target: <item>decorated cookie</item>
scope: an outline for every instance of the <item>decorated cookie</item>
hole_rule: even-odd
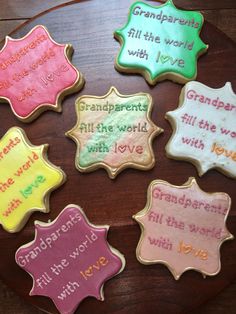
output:
[[[84,81],[80,72],[73,66],[69,60],[72,54],[73,50],[72,46],[68,44],[58,44],[53,40],[44,26],[38,25],[31,30],[26,36],[20,39],[14,39],[6,37],[5,45],[0,52],[0,100],[9,102],[16,117],[25,122],[29,122],[36,118],[41,112],[50,109],[57,111],[61,111],[61,103],[62,99],[65,95],[79,90],[83,85]]]
[[[65,175],[63,171],[49,162],[46,156],[48,145],[34,146],[28,140],[24,131],[16,126],[8,130],[8,131],[0,141],[0,199],[1,203],[0,214],[0,223],[5,230],[9,232],[16,232],[22,229],[31,214],[35,211],[49,212],[49,198],[50,192],[62,184],[65,179]]]
[[[43,295],[51,298],[59,311],[63,314],[72,314],[82,300],[89,296],[93,296],[99,300],[104,300],[103,289],[103,285],[107,280],[121,272],[125,265],[125,259],[119,252],[108,244],[106,239],[109,226],[95,226],[89,222],[81,208],[75,205],[68,205],[53,222],[49,223],[35,222],[35,239],[31,242],[19,248],[16,254],[16,260],[17,264],[29,273],[33,279],[33,287],[29,295]]]
[[[217,89],[211,88],[195,81],[187,83],[181,92],[179,106],[177,110],[167,113],[166,117],[171,123],[173,130],[173,134],[166,147],[167,154],[170,158],[179,159],[183,159],[191,162],[197,167],[200,177],[208,170],[212,168],[216,168],[228,176],[236,179],[236,96],[233,91],[230,83],[226,83],[224,87]]]
[[[191,269],[196,270],[202,273],[204,277],[207,275],[212,276],[217,274],[220,270],[220,246],[225,240],[233,239],[233,235],[229,233],[225,225],[230,208],[231,200],[228,194],[219,192],[215,193],[207,193],[201,190],[194,178],[190,178],[183,186],[175,186],[161,180],[157,180],[152,182],[149,187],[147,196],[148,200],[145,208],[133,217],[139,224],[142,230],[142,234],[136,250],[137,259],[144,264],[150,264],[161,263],[167,266],[176,280],[186,271]]]
[[[163,130],[154,125],[150,118],[150,114],[152,107],[152,99],[150,95],[145,93],[141,93],[130,95],[122,95],[112,86],[108,93],[103,96],[82,96],[76,100],[77,125],[66,134],[74,140],[78,145],[75,162],[76,168],[82,172],[91,171],[101,167],[105,168],[109,174],[110,178],[114,178],[117,174],[125,168],[130,167],[146,170],[154,167],[155,159],[151,146],[153,138]]]
[[[118,71],[130,73],[139,73],[143,75],[150,85],[154,85],[158,81],[169,79],[179,83],[183,83],[195,79],[197,75],[197,58],[207,50],[208,46],[202,42],[199,36],[200,31],[203,24],[203,16],[197,12],[180,10],[176,8],[171,0],[160,6],[154,6],[141,2],[136,2],[131,5],[129,13],[128,21],[124,27],[115,31],[114,36],[121,44],[121,49],[116,59],[115,66]]]

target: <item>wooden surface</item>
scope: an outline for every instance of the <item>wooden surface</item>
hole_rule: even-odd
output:
[[[67,0],[42,0],[38,1],[32,0],[0,0],[0,41],[8,34],[16,28],[17,26],[38,14],[59,5],[71,2]],[[175,4],[186,9],[195,10],[201,10],[206,19],[224,32],[236,42],[236,29],[235,25],[236,15],[236,0],[227,0],[223,1],[217,0],[197,0],[193,1],[183,0],[175,0]],[[100,1],[100,6],[102,6],[102,1]]]
[[[127,262],[126,271],[105,284],[105,302],[100,302],[94,299],[85,299],[79,307],[78,313],[163,313],[235,313],[236,303],[235,299],[236,257],[236,240],[223,244],[221,251],[222,270],[219,275],[203,280],[200,274],[192,271],[185,273],[177,283],[166,268],[161,265],[144,266],[138,263],[135,257],[135,250],[140,234],[140,229],[130,216],[143,208],[146,202],[146,189],[151,180],[159,178],[178,185],[183,184],[189,176],[195,176],[201,188],[207,191],[225,191],[231,195],[233,203],[227,225],[230,231],[236,236],[236,206],[235,181],[212,170],[199,179],[196,170],[191,164],[181,161],[177,162],[166,158],[164,148],[171,134],[171,127],[164,119],[165,112],[176,108],[180,91],[182,86],[168,81],[159,84],[153,88],[149,87],[141,76],[119,74],[114,69],[114,59],[119,49],[119,44],[113,39],[112,32],[125,23],[131,0],[111,1],[104,6],[102,1],[94,0],[81,2],[59,8],[37,18],[17,30],[13,36],[17,38],[26,34],[34,25],[41,24],[46,26],[55,40],[62,43],[70,42],[75,50],[73,62],[85,76],[86,85],[79,95],[86,94],[104,95],[113,84],[123,94],[129,94],[141,91],[148,92],[153,96],[155,105],[152,116],[153,121],[166,132],[155,140],[153,145],[157,161],[155,167],[150,171],[145,172],[128,169],[121,173],[116,180],[111,181],[104,170],[98,170],[89,174],[81,174],[74,167],[75,144],[63,135],[75,124],[74,100],[78,95],[69,96],[63,103],[63,114],[46,111],[35,121],[28,125],[19,122],[12,113],[8,105],[1,105],[0,126],[1,137],[13,124],[24,128],[33,144],[50,143],[49,159],[64,170],[68,177],[67,183],[51,195],[51,214],[34,214],[20,234],[9,234],[0,229],[0,247],[1,251],[0,276],[4,282],[27,301],[53,313],[55,309],[52,303],[45,297],[27,297],[32,284],[31,278],[14,263],[14,253],[19,246],[31,240],[34,234],[33,221],[37,219],[44,221],[55,218],[68,203],[76,203],[82,206],[93,224],[110,224],[109,242],[125,255]],[[201,37],[210,47],[208,53],[200,58],[198,65],[198,80],[212,87],[222,87],[226,81],[230,81],[236,91],[235,63],[236,48],[233,42],[209,23],[205,23]],[[194,1],[180,0],[175,3],[185,8],[203,10],[203,14],[235,39],[235,1],[231,0],[224,1],[208,0]],[[10,30],[9,25],[16,26],[19,20],[27,20],[35,14],[64,1],[36,1],[17,0],[0,2],[0,26],[5,25],[5,31]],[[16,298],[4,283],[0,290],[0,313],[40,313],[42,312],[25,304],[23,299]]]

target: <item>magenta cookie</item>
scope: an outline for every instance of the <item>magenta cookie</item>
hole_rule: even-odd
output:
[[[35,222],[35,239],[31,242],[19,248],[16,253],[16,260],[17,264],[29,273],[33,279],[33,287],[29,295],[43,295],[51,298],[59,311],[63,314],[70,314],[74,312],[81,301],[88,296],[92,296],[100,300],[104,300],[103,289],[103,285],[107,280],[121,272],[124,268],[125,264],[125,260],[122,254],[108,244],[106,239],[109,226],[95,226],[88,221],[82,209],[75,205],[68,205],[52,223]]]
[[[150,264],[161,263],[167,266],[176,280],[186,271],[192,269],[201,272],[204,277],[207,275],[211,276],[215,275],[219,272],[221,267],[220,260],[220,246],[225,240],[233,239],[233,235],[228,231],[225,225],[230,208],[231,200],[228,194],[220,192],[214,193],[207,193],[201,190],[194,178],[190,178],[183,186],[175,186],[161,180],[157,180],[152,182],[149,187],[147,196],[148,200],[145,208],[133,217],[139,224],[142,230],[142,234],[136,250],[137,259],[144,264]]]
[[[68,94],[79,90],[83,86],[84,80],[81,74],[71,63],[69,59],[72,55],[73,49],[70,44],[59,44],[54,41],[44,26],[38,25],[33,28],[27,35],[20,39],[14,39],[6,37],[5,45],[0,52],[0,100],[9,102],[16,117],[25,122],[29,122],[36,118],[41,112],[49,109],[57,111],[61,111],[61,102],[63,97]]]

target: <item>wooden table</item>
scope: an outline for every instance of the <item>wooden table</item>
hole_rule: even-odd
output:
[[[209,283],[209,287],[214,290],[210,298],[199,298],[199,301],[192,301],[196,305],[191,311],[189,306],[186,307],[189,313],[235,313],[236,303],[236,287],[235,274],[230,279],[231,267],[235,267],[235,262],[230,263],[229,260],[236,260],[236,254],[235,245],[226,243],[222,249],[222,272],[216,278],[214,288]],[[22,23],[27,21],[36,15],[57,5],[69,2],[64,0],[43,0],[39,1],[27,0],[0,0],[0,40],[7,34]],[[219,28],[235,41],[236,39],[236,4],[235,0],[227,0],[223,1],[215,0],[200,0],[196,1],[180,0],[176,0],[175,4],[186,9],[201,10],[207,20]],[[37,137],[37,132],[40,128],[40,123],[48,123],[47,116],[57,120],[56,124],[60,122],[61,117],[54,113],[46,113],[31,125],[26,126],[20,123],[13,117],[6,105],[1,110],[1,114],[4,120],[4,128],[13,124],[21,126],[28,131],[35,144],[40,144],[46,142],[52,143],[49,158],[58,165],[60,159],[57,155],[58,151],[52,147],[54,144],[50,135],[43,137],[40,133]],[[0,313],[11,314],[41,313],[41,311],[25,303],[25,301],[14,294],[10,288],[6,287],[4,283],[0,282]],[[98,218],[89,208],[91,204],[85,200],[82,205],[89,211],[89,218],[95,223],[110,223],[113,227],[113,235],[109,238],[114,246],[119,248],[119,242],[123,237],[116,238],[115,234],[121,226],[127,233],[131,229],[133,243],[127,244],[124,249],[128,252],[135,247],[139,236],[139,228],[133,222],[131,226],[125,225],[122,227],[123,219],[114,224],[114,215],[108,218],[104,215]],[[72,161],[74,157],[75,149],[74,144],[68,141],[67,145],[71,150],[71,159],[65,162],[65,168],[74,179],[80,176],[88,184],[94,181],[99,184],[102,180],[107,186],[115,184],[109,181],[104,171],[100,170],[96,173],[85,175],[78,174],[73,167]],[[215,180],[222,180],[222,189],[235,192],[235,181],[229,179],[213,171],[203,179],[198,179],[203,189],[210,190],[217,186],[217,182],[209,187],[208,182]],[[186,175],[193,175],[197,177],[195,169],[187,163],[181,162],[168,161],[169,164],[173,163],[174,167],[180,167],[175,178],[175,182],[171,181],[171,173],[163,171],[168,177],[160,177],[172,183],[181,184],[185,181],[180,174],[182,170],[186,171]],[[127,170],[123,177],[121,176],[117,181],[118,190],[121,192],[121,185],[126,176],[131,177],[130,182],[135,182],[140,176],[145,181],[147,186],[151,179],[156,178],[155,172],[151,172],[150,179],[148,174],[139,173],[138,171]],[[162,121],[160,116],[156,122],[166,130],[166,136],[155,141],[155,149],[163,148],[166,140],[169,137],[171,130],[167,123]],[[193,272],[189,272],[183,276],[183,280],[190,285],[196,283],[196,300],[200,292],[199,275]],[[63,113],[69,114],[73,115],[73,108],[72,104],[76,96],[69,96],[63,105]],[[208,29],[203,29],[203,36],[208,37],[209,35],[208,30],[217,36],[222,37],[225,42],[230,42],[229,46],[232,47],[233,43],[219,32],[218,32],[208,24]],[[235,201],[232,208],[232,214],[231,218],[232,222],[228,224],[231,232],[236,236],[236,212]],[[20,283],[18,286],[19,275],[14,281],[14,272],[9,284],[23,296],[26,292],[20,292],[21,288]],[[160,275],[159,280],[170,280],[170,273],[161,265]],[[146,191],[143,191],[143,196],[139,199],[140,203],[131,211],[134,213],[141,209],[146,200]],[[131,78],[132,83],[140,88],[145,85],[144,80],[140,77]],[[153,312],[148,313],[165,313],[165,305],[161,305],[161,310],[158,312],[158,307],[148,306],[148,298],[146,298],[147,308],[152,308]],[[220,77],[222,75],[227,81],[227,75],[230,71],[230,67],[226,67],[223,74],[220,74],[215,79],[216,84],[221,82]],[[101,87],[102,82],[94,93],[103,95],[106,92],[107,86],[105,81],[104,88]],[[163,152],[157,153],[158,159],[162,159],[157,163],[167,162]],[[64,190],[71,198],[71,202],[79,202],[71,191]],[[172,83],[165,82],[160,85],[164,92],[166,88],[172,88]],[[131,266],[136,263],[132,252],[127,257]],[[33,218],[27,226],[28,235],[24,235],[25,239],[33,230],[32,224]],[[128,301],[121,301],[123,303],[125,307],[114,313],[128,313],[125,308]],[[96,6],[98,10],[103,10],[103,1],[98,1]],[[134,313],[146,313],[144,304]],[[31,284],[30,279],[21,286],[28,290]],[[98,301],[94,300],[88,301],[95,310]],[[50,24],[50,15],[45,15],[42,19]],[[58,205],[53,196],[51,200],[53,209]],[[180,86],[173,85],[174,93],[178,94]],[[123,280],[127,279],[127,285],[130,284],[129,272],[123,278]],[[148,290],[146,294],[138,289],[137,293],[142,297],[147,296]],[[42,220],[47,218],[40,214],[36,214],[34,218],[38,217]],[[104,6],[106,8],[113,5],[115,1],[111,1]],[[236,91],[236,78],[234,73],[233,87]],[[74,116],[69,123],[71,127],[75,121]],[[86,306],[81,308],[82,313],[86,313]],[[5,240],[1,231],[0,241]],[[81,61],[82,71],[86,64]],[[66,42],[66,38],[61,38],[61,42]],[[89,86],[89,82],[87,82],[91,95],[93,93]],[[113,313],[111,308],[105,313]],[[179,307],[176,311],[171,313],[180,313]],[[164,111],[157,114],[163,117]],[[116,42],[116,53],[118,50],[119,46]],[[200,79],[204,80],[203,76],[200,72]],[[176,299],[170,300],[170,303],[174,303]],[[152,273],[156,268],[151,266]],[[126,1],[122,1],[121,10],[125,2]],[[215,41],[220,45],[217,38],[216,36]],[[124,220],[129,218],[124,214]],[[5,258],[0,263],[7,262]],[[60,201],[64,204],[63,199],[58,199]],[[182,313],[186,312],[183,306]],[[79,32],[74,34],[79,37]],[[125,193],[120,195],[125,198]],[[104,21],[104,27],[106,27],[106,21]],[[120,21],[119,26],[124,25]],[[115,73],[117,79],[119,74]],[[67,110],[69,104],[72,106]],[[55,219],[55,214],[51,216]],[[128,267],[128,271],[133,272]],[[131,278],[135,283],[135,278]],[[177,284],[175,289],[179,289]],[[234,54],[234,63],[236,62]],[[151,298],[153,303],[155,299]],[[105,294],[109,292],[105,290]],[[20,31],[15,34],[20,34]],[[67,22],[63,20],[62,23]]]

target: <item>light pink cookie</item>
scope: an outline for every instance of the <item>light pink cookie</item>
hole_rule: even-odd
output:
[[[29,273],[33,279],[33,287],[29,295],[38,295],[47,296],[51,298],[59,311],[63,314],[73,314],[79,303],[88,296],[92,296],[100,300],[104,300],[103,289],[103,285],[107,280],[121,272],[124,268],[125,264],[125,260],[122,254],[108,244],[106,239],[109,226],[96,226],[90,223],[81,208],[75,205],[68,205],[52,223],[35,222],[35,239],[31,242],[19,248],[16,253],[16,260],[17,264]]]
[[[207,193],[201,190],[194,178],[190,178],[183,186],[175,186],[161,180],[153,181],[150,185],[148,190],[146,207],[133,217],[140,225],[142,232],[136,251],[137,258],[141,263],[146,264],[162,263],[168,267],[175,279],[179,279],[184,272],[191,269],[196,270],[202,273],[204,277],[207,275],[211,276],[215,275],[219,272],[221,267],[220,260],[220,246],[225,240],[233,239],[233,235],[229,232],[225,226],[231,203],[230,197],[225,193],[220,192],[214,193]]]
[[[9,102],[16,117],[25,122],[29,122],[36,118],[40,113],[48,109],[57,111],[61,111],[61,102],[63,97],[68,94],[77,91],[83,87],[84,80],[80,72],[71,64],[70,60],[73,50],[71,44],[59,44],[54,41],[44,26],[38,25],[33,28],[29,33],[22,38],[18,39],[6,38],[5,44],[0,53],[0,100]]]
[[[200,176],[210,169],[215,168],[231,178],[236,178],[236,95],[233,91],[230,82],[226,83],[222,88],[217,89],[211,88],[199,82],[194,81],[186,84],[181,93],[179,103],[179,108],[166,114],[166,118],[170,121],[173,129],[173,134],[166,147],[167,156],[171,158],[187,160],[193,163],[196,167]]]

